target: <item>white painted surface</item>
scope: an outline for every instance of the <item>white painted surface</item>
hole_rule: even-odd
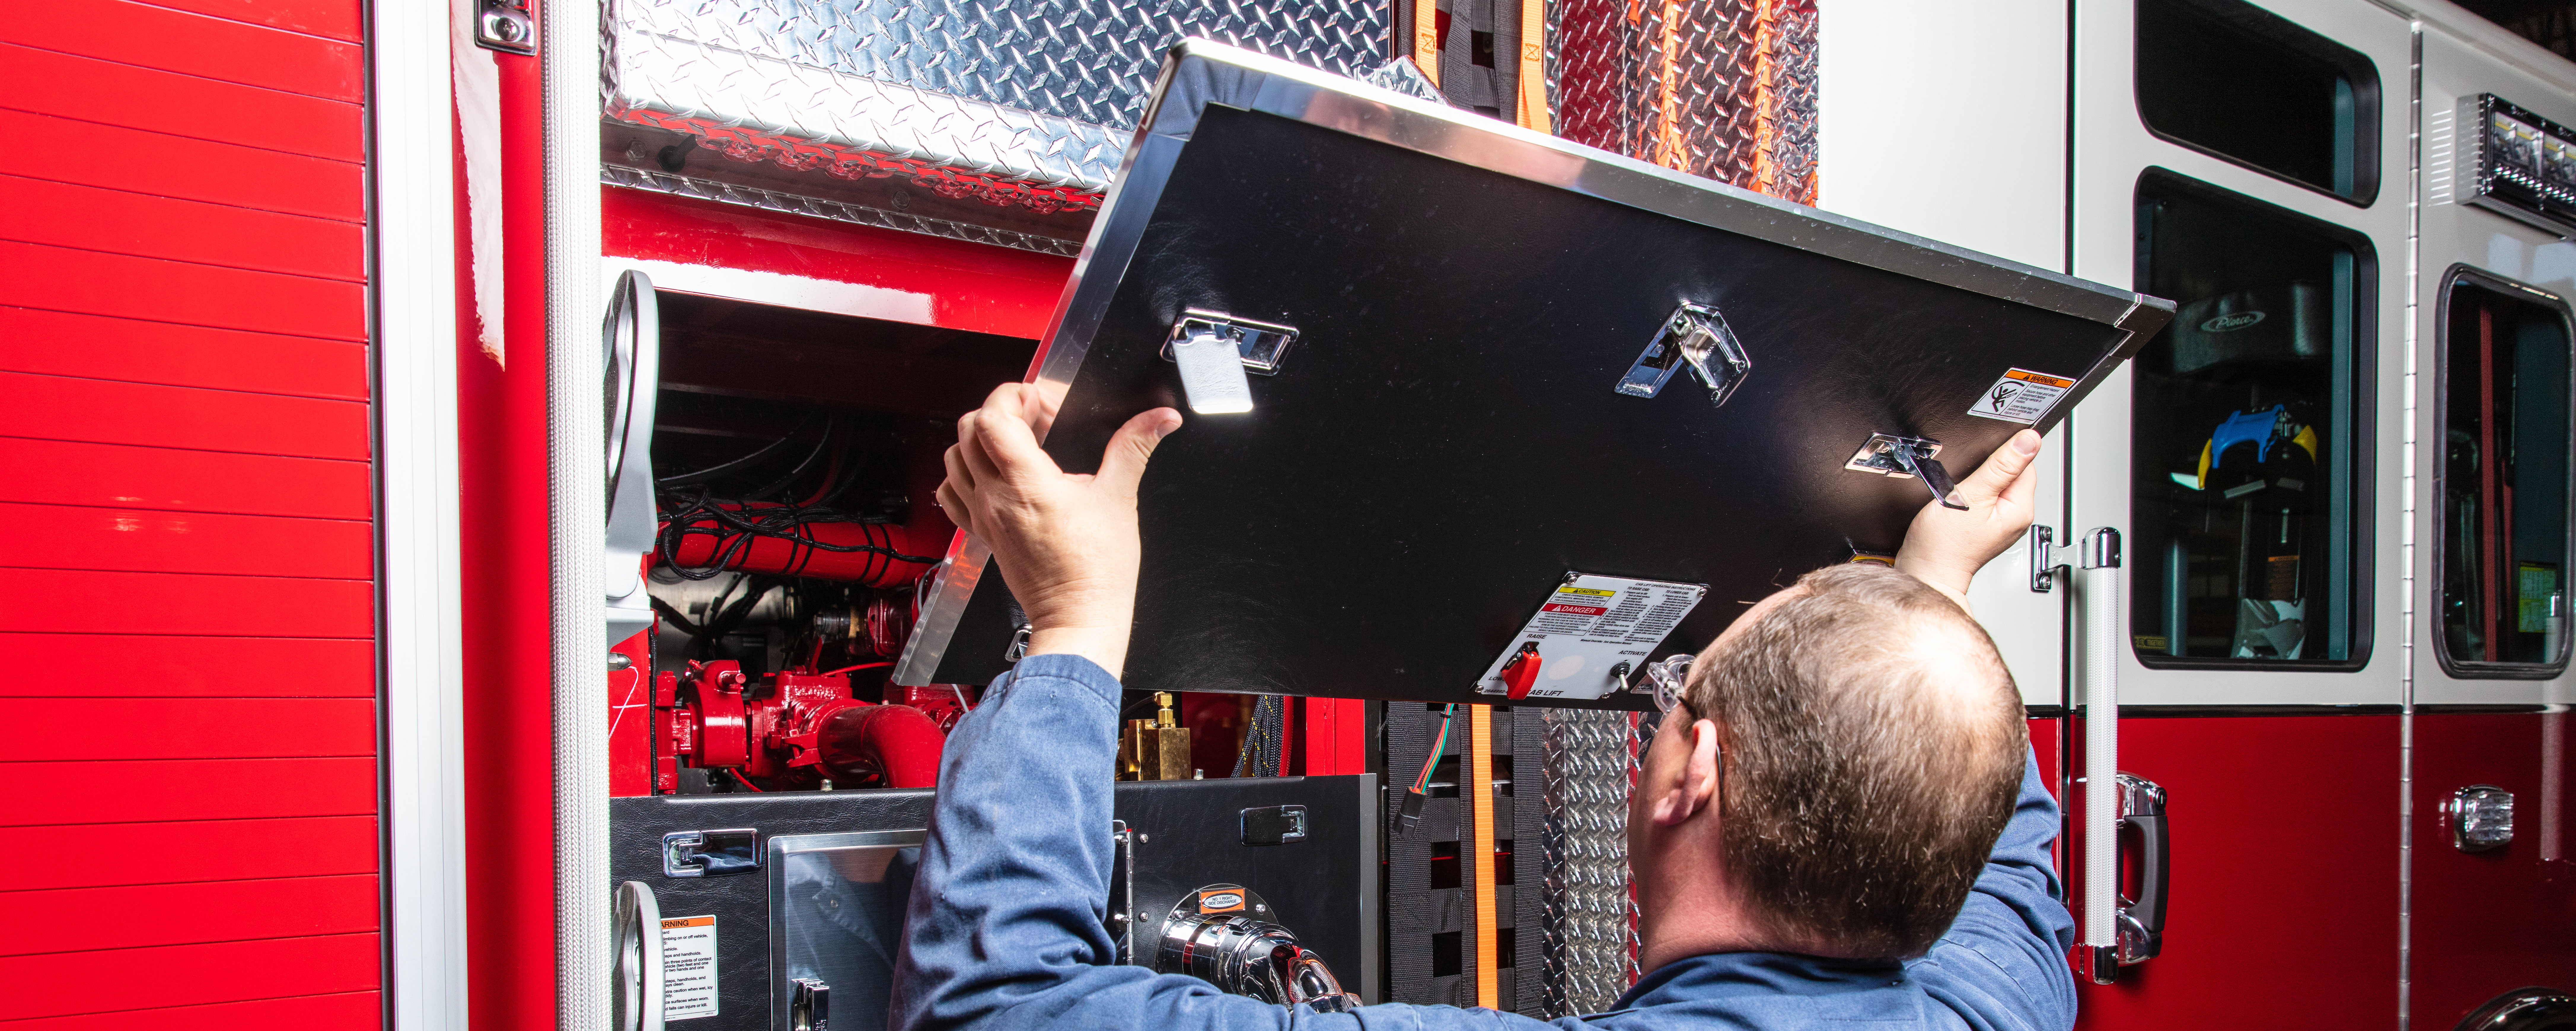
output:
[[[1819,206],[1830,211],[2051,270],[2063,270],[2066,36],[2063,0],[1981,0],[1959,3],[1923,3],[1916,0],[1819,0]]]
[[[2060,0],[1997,0],[1936,4],[1894,0],[1820,0],[1820,208],[2045,269],[2064,271],[2067,8]],[[2004,656],[2028,705],[2064,705],[2065,588],[2045,595],[2029,591],[2027,538],[1978,574],[1969,593],[1971,605]],[[2037,521],[2072,536],[2064,522],[2064,432],[2052,433],[2042,458]]]
[[[2095,0],[2079,6],[2076,24],[2073,275],[2126,287],[2134,281],[2134,189],[2143,170],[2157,166],[2286,210],[2362,231],[2374,247],[2376,336],[2363,342],[2376,375],[2374,393],[2358,403],[2375,445],[2367,499],[2370,576],[2355,613],[2368,612],[2369,658],[2360,671],[2148,669],[2127,649],[2119,676],[2123,705],[2398,704],[2402,698],[2402,445],[2408,279],[2409,106],[2412,30],[2407,19],[2382,7],[2336,0],[2274,0],[2258,5],[2365,54],[2376,65],[2383,97],[2379,116],[2380,184],[2377,202],[2366,208],[2155,138],[2146,131],[2136,112],[2134,93],[2134,9],[2129,0]],[[2077,409],[2072,424],[2071,522],[2079,529],[2107,525],[2122,529],[2132,566],[2157,547],[2129,532],[2131,370],[2124,366]]]
[[[2492,212],[2456,203],[2443,182],[2428,174],[2420,230],[2421,275],[2416,297],[2417,373],[2413,387],[2415,508],[2412,525],[2416,545],[2411,563],[2414,585],[2413,701],[2422,704],[2523,704],[2576,702],[2576,678],[2563,673],[2546,680],[2454,676],[2440,664],[2439,582],[2434,572],[2439,545],[2441,509],[2435,475],[2441,456],[2442,297],[2453,268],[2463,265],[2576,301],[2576,245]],[[2428,172],[2435,156],[2448,156],[2459,150],[2451,117],[2460,98],[2490,92],[2562,124],[2576,125],[2576,67],[2560,62],[2559,75],[2544,79],[2489,40],[2429,24],[2423,34],[2423,112]]]

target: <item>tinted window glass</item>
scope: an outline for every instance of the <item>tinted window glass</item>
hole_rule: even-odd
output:
[[[2350,664],[2362,657],[2354,629],[2362,535],[2355,523],[2367,490],[2357,477],[2359,375],[2367,367],[2370,253],[2360,236],[2160,171],[2149,171],[2137,193],[2138,290],[2177,301],[2177,317],[2134,360],[2131,572],[2133,645],[2148,663]]]
[[[2367,57],[2271,14],[2232,0],[2138,0],[2136,87],[2140,116],[2151,130],[2175,141],[2288,180],[2366,204],[2376,194],[2376,137],[2366,129],[2378,122],[2378,79]]]
[[[2563,656],[2566,620],[2570,436],[2570,344],[2568,324],[2560,309],[2501,282],[2463,275],[2449,284],[2444,331],[2440,549],[2444,656],[2453,663],[2553,664]]]

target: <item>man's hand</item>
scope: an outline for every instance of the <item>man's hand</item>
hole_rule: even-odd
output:
[[[1030,384],[1007,384],[995,389],[980,409],[959,419],[959,442],[944,453],[947,478],[938,489],[937,500],[952,522],[990,547],[1032,630],[1028,654],[1068,653],[1087,657],[1115,676],[1121,672],[1132,621],[1140,552],[1137,512],[1138,483],[1159,440],[1182,423],[1180,414],[1165,406],[1132,417],[1109,441],[1097,474],[1066,474],[1038,445],[1035,429],[1052,423],[1055,401]]]
[[[1896,560],[1896,567],[1951,597],[1965,607],[1967,590],[1976,571],[2014,544],[2033,522],[2033,499],[2037,476],[2035,461],[2043,443],[2039,433],[2024,428],[1995,451],[1978,470],[1957,485],[1957,496],[1970,507],[1965,511],[1950,509],[1936,502],[1929,503],[1914,517]]]

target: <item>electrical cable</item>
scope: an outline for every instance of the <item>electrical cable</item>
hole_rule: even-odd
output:
[[[889,667],[894,664],[889,661],[858,664],[837,669],[818,674],[820,676],[832,676],[860,670]]]
[[[810,413],[784,436],[742,457],[703,469],[656,478],[656,487],[674,487],[696,485],[750,467],[789,443],[809,425],[817,413]]]

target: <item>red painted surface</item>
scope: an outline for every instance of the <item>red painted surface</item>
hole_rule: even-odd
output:
[[[380,975],[373,557],[361,150],[363,60],[355,4],[213,3],[216,16],[122,0],[66,0],[12,11],[0,34],[0,129],[22,143],[0,159],[0,469],[0,513],[27,532],[0,556],[0,643],[31,659],[0,693],[0,775],[21,786],[0,809],[0,848],[19,855],[81,854],[0,882],[0,905],[17,931],[0,948],[0,1018],[14,1028],[193,1026],[363,1027],[378,1024]]]
[[[20,777],[43,773],[46,791],[21,793],[0,814],[0,827],[282,817],[372,815],[377,795],[373,758],[333,758],[188,760],[113,760],[52,763],[17,771]]]
[[[2414,780],[2411,1012],[2414,1028],[2450,1029],[2474,1007],[2503,992],[2531,985],[2576,991],[2576,860],[2576,827],[2570,827],[2576,783],[2568,768],[2571,721],[2567,713],[2486,714],[2428,713],[2415,717],[2413,776]],[[2475,784],[2493,785],[2515,793],[2515,840],[2499,850],[2472,854],[2456,849],[2442,804],[2459,788]],[[2559,748],[2544,747],[2545,736],[2557,736]]]
[[[15,761],[78,761],[100,757],[135,759],[216,759],[372,755],[375,733],[372,699],[164,699],[145,704],[117,698],[0,698],[0,752]]]
[[[191,1006],[182,1006],[54,1018],[40,1018],[6,1025],[13,1031],[160,1031],[183,1026],[193,1031],[273,1031],[280,1028],[358,1028],[378,1025],[382,1004],[379,992],[367,991]]]
[[[366,407],[359,403],[82,379],[0,373],[0,395],[13,401],[0,407],[0,434],[19,437],[290,456],[365,460],[369,445]]]
[[[379,899],[375,875],[356,875],[0,892],[0,902],[15,918],[52,929],[49,934],[0,940],[0,957],[48,953],[367,932],[375,931]],[[97,918],[103,915],[163,913],[177,918],[130,922]]]
[[[0,189],[18,202],[0,210],[0,238],[63,247],[355,282],[364,280],[362,225],[344,221],[247,209],[226,204],[167,198],[31,178],[0,177]],[[190,224],[191,232],[177,235],[168,231],[172,224]]]
[[[0,173],[149,194],[355,222],[365,217],[363,183],[347,163],[292,153],[16,111],[0,110],[0,134],[12,139],[45,140],[47,145],[0,150]],[[130,155],[143,159],[100,161],[99,154]]]
[[[158,5],[253,24],[349,41],[360,41],[363,18],[358,0],[153,0]]]
[[[10,877],[11,888],[21,891],[170,883],[174,856],[187,856],[187,875],[201,881],[218,881],[372,874],[377,869],[377,822],[370,816],[344,816],[91,825],[76,830],[84,852],[81,863],[25,864]],[[65,829],[60,827],[0,828],[0,853],[28,856],[59,848]]]
[[[372,933],[125,949],[0,958],[0,983],[12,987],[0,996],[0,1020],[146,1009],[241,1000],[244,989],[273,993],[270,998],[375,991],[378,987],[379,943]]]
[[[545,422],[542,148],[537,62],[503,55],[499,61],[506,315],[503,328],[507,367],[483,354],[467,328],[476,326],[467,248],[458,247],[458,444],[466,849],[469,1021],[477,1029],[542,1029],[555,1023],[552,784]],[[467,210],[459,168],[455,208],[462,240]]]
[[[634,797],[652,794],[653,754],[653,692],[648,628],[615,645],[611,651],[628,656],[629,668],[608,671],[609,737],[609,794],[613,797]]]
[[[358,343],[15,308],[0,308],[0,371],[358,401],[368,396],[366,347]]]
[[[7,520],[24,532],[12,561],[25,567],[368,579],[372,574],[373,529],[369,522],[0,503],[0,520]]]
[[[1305,719],[1303,742],[1303,772],[1308,775],[1350,775],[1368,772],[1366,744],[1367,701],[1354,699],[1307,698],[1302,700]]]
[[[0,244],[0,304],[101,314],[216,327],[357,341],[365,339],[364,290],[355,283],[13,242]]]
[[[0,43],[0,91],[14,109],[356,163],[364,159],[362,111],[356,104],[234,84],[126,64]]]
[[[794,216],[655,193],[603,187],[603,249],[608,255],[794,275],[916,294],[928,301],[929,325],[1027,338],[1043,337],[1073,268],[1071,259],[961,241]]]
[[[0,465],[13,473],[0,479],[0,501],[348,519],[371,518],[371,496],[366,462],[0,437]]]
[[[2161,957],[2123,970],[2119,982],[2104,988],[2079,977],[2079,1027],[2092,1029],[2261,1027],[2354,1028],[2392,1026],[2398,1006],[2399,717],[2393,714],[2122,719],[2120,767],[2167,789],[2172,864],[2168,916]],[[2075,720],[2069,768],[2081,772],[2081,721]],[[2069,837],[2063,855],[2080,856],[2081,842]],[[2070,897],[2080,899],[2080,886],[2070,877]]]
[[[82,692],[85,697],[146,698],[373,697],[375,652],[372,640],[351,640],[155,635],[0,633],[0,653],[28,655],[84,654]],[[0,697],[43,697],[63,694],[60,682],[44,677],[0,677]]]
[[[144,628],[184,635],[371,638],[373,629],[373,586],[366,581],[0,568],[0,596],[50,600],[53,604],[0,607],[0,631],[114,634]]]
[[[52,0],[46,3],[13,6],[12,16],[0,25],[0,42],[102,58],[128,64],[306,96],[355,103],[363,99],[363,59],[356,44],[273,29],[125,0]]]

